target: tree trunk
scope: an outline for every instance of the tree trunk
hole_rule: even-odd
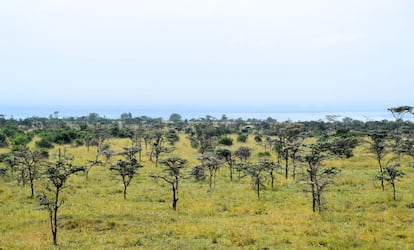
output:
[[[377,158],[380,170],[380,174],[383,175],[383,169],[381,160],[379,157]],[[384,181],[382,177],[381,179],[381,183],[382,191],[384,191]]]
[[[178,199],[176,195],[176,188],[174,184],[172,184],[173,197],[173,201],[172,206],[174,211],[176,211],[176,210]]]
[[[313,170],[312,168],[309,163],[309,167],[311,167],[307,170],[309,174],[310,178],[310,182],[312,197],[312,204],[313,212],[316,212],[316,198],[315,183],[314,181]]]
[[[34,178],[35,173],[34,175],[34,169],[33,171],[30,167],[29,170],[29,176],[30,182],[31,194],[31,198],[35,197],[34,196],[34,179],[35,177]]]
[[[392,182],[391,183],[393,190],[393,199],[395,202],[396,198],[396,191],[395,184],[396,183]]]
[[[53,244],[56,245],[57,245],[57,216],[59,205],[58,206],[59,196],[59,189],[57,189],[55,195],[55,203],[53,209],[53,219],[52,228]]]
[[[271,187],[273,190],[274,186],[274,179],[273,170],[270,171],[271,181]]]
[[[288,162],[289,158],[288,153],[289,152],[286,148],[285,159],[285,178],[288,179],[288,174],[289,160]]]
[[[296,164],[294,160],[295,159],[292,159],[293,172],[293,176],[292,176],[294,181],[295,179],[296,181],[296,173],[297,175],[296,170]]]
[[[215,190],[216,186],[216,175],[217,169],[214,169],[213,176],[213,187]]]
[[[124,188],[123,193],[124,200],[126,200],[127,189],[127,185],[124,184]]]

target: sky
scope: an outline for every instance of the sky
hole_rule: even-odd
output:
[[[414,74],[414,1],[408,0],[210,0],[197,1],[187,0],[14,0],[0,2],[0,82],[1,90],[0,107],[56,105],[77,106],[138,106],[192,109],[200,107],[217,111],[229,110],[259,112],[263,110],[283,111],[364,110],[383,110],[389,107],[413,104]]]

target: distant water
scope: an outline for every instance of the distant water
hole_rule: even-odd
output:
[[[154,118],[161,118],[167,121],[172,113],[177,113],[181,115],[183,119],[204,118],[208,115],[220,120],[223,115],[230,119],[236,119],[241,118],[245,120],[250,118],[255,119],[266,119],[270,117],[279,121],[288,121],[286,120],[297,121],[326,120],[326,115],[334,115],[338,116],[337,120],[341,120],[346,117],[361,121],[380,120],[394,120],[390,112],[385,110],[376,112],[371,111],[345,112],[343,111],[337,112],[332,111],[322,112],[247,112],[238,111],[226,112],[227,111],[219,112],[215,111],[211,112],[205,109],[198,111],[195,110],[187,111],[183,108],[172,110],[157,108],[153,109],[149,108],[108,107],[67,107],[63,106],[57,107],[0,107],[0,114],[4,115],[8,118],[22,119],[29,117],[48,117],[57,111],[58,117],[77,117],[86,116],[92,113],[98,113],[101,117],[112,118],[119,118],[121,114],[130,112],[133,117],[146,116]],[[406,115],[403,119],[410,120],[414,120],[414,115]]]

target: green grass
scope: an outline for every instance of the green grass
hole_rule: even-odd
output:
[[[414,203],[413,181],[414,169],[407,167],[410,159],[402,158],[402,168],[407,175],[397,183],[397,201],[392,200],[391,186],[387,185],[385,192],[381,191],[379,182],[373,179],[378,170],[374,159],[363,146],[356,149],[354,158],[343,160],[334,159],[325,161],[325,165],[338,167],[342,171],[335,179],[336,184],[329,187],[324,195],[326,202],[322,213],[312,213],[310,194],[303,192],[304,186],[291,180],[286,181],[282,174],[278,175],[274,189],[266,188],[262,193],[262,200],[258,201],[248,178],[238,180],[236,173],[233,182],[229,181],[227,166],[218,171],[216,190],[208,191],[208,183],[186,179],[180,184],[178,210],[174,212],[171,208],[171,188],[161,182],[156,183],[148,177],[150,173],[158,171],[143,153],[144,166],[128,188],[127,200],[123,201],[121,180],[108,166],[91,168],[88,182],[83,174],[73,175],[68,182],[70,188],[64,189],[62,194],[66,201],[59,211],[58,247],[52,245],[47,212],[39,209],[37,201],[29,198],[30,188],[18,186],[16,181],[0,178],[0,249],[264,249],[414,249],[414,209],[407,206]],[[176,144],[177,149],[172,154],[189,160],[188,169],[197,164],[197,151],[191,148],[188,140],[183,136]],[[84,147],[67,147],[68,154],[76,156],[75,164],[84,164],[89,159],[93,159],[96,149],[92,147],[89,153]],[[116,151],[128,145],[128,140],[111,140],[110,144]],[[247,145],[255,148],[255,152],[263,151],[263,147],[255,145],[250,136]],[[233,149],[243,145],[234,140]]]

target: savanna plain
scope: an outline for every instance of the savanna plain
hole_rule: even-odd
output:
[[[297,163],[297,176],[294,180],[290,171],[287,179],[283,167],[275,170],[275,181],[272,189],[269,176],[263,176],[259,200],[250,177],[236,172],[230,181],[228,167],[224,162],[217,171],[216,184],[210,189],[208,178],[197,180],[189,174],[193,166],[200,165],[200,150],[192,145],[188,135],[183,131],[178,131],[179,140],[174,143],[174,151],[162,154],[160,159],[175,156],[188,160],[180,172],[185,176],[180,181],[177,209],[173,211],[171,184],[149,177],[155,173],[162,173],[162,164],[155,165],[154,160],[149,160],[148,154],[151,149],[142,147],[141,167],[128,185],[126,200],[123,196],[123,184],[119,173],[108,169],[123,157],[116,154],[102,165],[91,168],[86,179],[85,173],[77,173],[70,176],[60,196],[64,199],[58,215],[58,244],[53,246],[48,212],[41,208],[38,199],[30,197],[30,189],[8,175],[0,176],[0,249],[414,249],[414,170],[411,166],[412,158],[402,154],[399,159],[401,171],[406,174],[396,181],[396,200],[393,199],[392,187],[386,181],[384,191],[378,178],[378,164],[368,142],[361,140],[353,150],[353,156],[347,158],[327,157],[321,164],[325,167],[334,167],[338,172],[324,191],[322,198],[321,211],[312,211],[312,195],[306,191],[310,185],[306,182],[307,168],[305,162]],[[56,159],[59,149],[73,157],[73,164],[84,165],[96,157],[96,146],[65,144],[55,144],[49,151],[49,159]],[[231,146],[219,146],[233,151],[242,146],[249,147],[252,153],[249,161],[255,162],[263,155],[274,162],[278,161],[277,152],[270,147],[266,149],[254,139],[254,134],[248,134],[245,142],[238,141],[235,132],[226,136],[234,140]],[[115,153],[132,144],[129,138],[106,138],[106,142]],[[43,190],[45,181],[40,178],[34,182],[36,190]],[[27,146],[34,147],[41,137],[37,134]],[[10,152],[10,147],[0,148],[0,153],[5,154]],[[259,154],[267,150],[270,154]]]

